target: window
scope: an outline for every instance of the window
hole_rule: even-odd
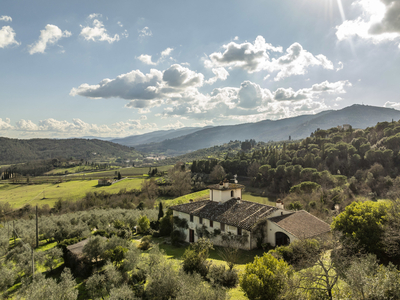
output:
[[[193,222],[193,215],[190,215],[190,222]]]
[[[213,222],[214,221],[210,220],[210,227],[213,227]]]
[[[203,224],[203,218],[201,217],[199,217],[199,223],[202,224]]]
[[[231,193],[231,197],[234,197],[234,191],[232,189]]]
[[[242,229],[238,227],[237,230],[237,235],[242,235]]]
[[[220,223],[220,228],[223,233],[225,230],[225,224],[224,223]]]

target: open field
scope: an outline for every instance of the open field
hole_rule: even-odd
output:
[[[47,204],[51,206],[60,198],[65,199],[77,200],[83,198],[87,192],[99,192],[104,191],[110,193],[116,193],[123,189],[129,190],[134,189],[140,189],[143,178],[135,178],[131,179],[124,179],[110,186],[97,186],[98,180],[71,181],[55,184],[51,183],[35,185],[4,184],[0,185],[0,202],[9,202],[12,207],[17,208],[21,207],[27,204],[34,205],[42,205]]]
[[[243,200],[245,200],[259,203],[268,205],[275,206],[276,205],[275,201],[271,201],[268,197],[265,197],[253,195],[249,192],[243,192],[242,197]]]
[[[46,174],[50,175],[59,176],[65,175],[65,171],[68,171],[68,173],[72,174],[67,176],[79,176],[84,177],[82,176],[88,177],[86,176],[95,177],[114,177],[116,172],[120,172],[122,177],[142,176],[144,174],[148,174],[149,167],[142,167],[138,168],[132,167],[126,168],[112,167],[112,170],[98,171],[91,171],[91,166],[76,166],[78,167],[68,168],[69,169],[63,168],[55,169],[46,173]],[[167,171],[173,167],[172,165],[163,166],[157,167],[158,171]],[[88,170],[87,172],[84,170]]]

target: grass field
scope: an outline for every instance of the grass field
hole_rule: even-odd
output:
[[[67,199],[76,200],[83,198],[87,192],[102,191],[112,193],[116,193],[123,189],[129,190],[134,189],[140,189],[143,178],[125,179],[110,186],[97,186],[98,180],[72,181],[55,184],[50,183],[46,184],[30,185],[6,184],[0,185],[0,202],[9,202],[12,207],[17,208],[21,207],[27,204],[33,205],[42,205],[46,204],[53,206],[56,201],[61,198],[65,200]]]
[[[249,192],[244,192],[242,195],[242,199],[245,200],[259,203],[268,205],[275,206],[277,202],[269,200],[269,198],[267,197],[265,197],[253,195]]]
[[[65,175],[65,171],[66,171],[73,176],[84,176],[97,177],[95,178],[102,177],[114,177],[116,172],[120,172],[122,177],[143,176],[143,174],[148,174],[149,167],[144,167],[134,168],[136,167],[123,168],[113,167],[112,170],[98,171],[90,171],[91,166],[78,166],[73,168],[67,168],[69,169],[63,168],[55,169],[46,173],[46,174],[51,175],[57,176],[61,175]],[[163,166],[157,167],[158,172],[167,171],[173,167],[172,165]],[[75,173],[80,173],[78,174],[73,174]]]

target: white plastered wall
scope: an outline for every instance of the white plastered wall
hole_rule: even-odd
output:
[[[242,198],[242,190],[240,189],[227,189],[229,190],[224,189],[218,190],[220,189],[210,189],[210,200],[217,202],[225,202],[233,198]],[[233,196],[232,193],[231,193],[233,190]]]
[[[267,222],[267,241],[270,245],[275,246],[276,246],[275,235],[276,232],[282,232],[286,234],[289,237],[290,241],[291,242],[292,242],[297,239],[295,236],[288,232],[284,230],[275,223],[274,223],[269,220]]]

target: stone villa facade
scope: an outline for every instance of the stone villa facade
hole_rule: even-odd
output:
[[[285,245],[297,239],[310,238],[330,232],[330,226],[323,221],[305,211],[295,211],[285,210],[282,202],[278,200],[275,206],[271,206],[253,202],[242,200],[242,190],[245,186],[235,183],[226,182],[209,186],[210,192],[210,200],[197,201],[170,207],[173,211],[173,216],[186,219],[188,223],[188,229],[182,229],[186,238],[186,242],[196,242],[201,232],[205,229],[210,233],[217,233],[213,236],[212,240],[215,245],[224,245],[224,236],[240,237],[243,242],[239,247],[248,250],[256,248],[258,243],[268,243],[272,246]]]

